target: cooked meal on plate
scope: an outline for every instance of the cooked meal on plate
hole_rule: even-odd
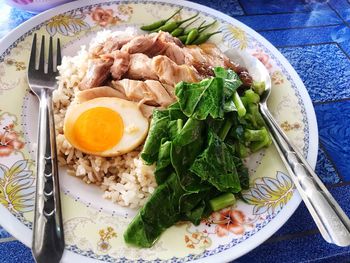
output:
[[[85,183],[97,185],[103,189],[105,198],[122,206],[140,209],[124,234],[125,241],[129,244],[141,247],[151,247],[164,230],[180,221],[190,221],[197,224],[212,212],[234,204],[241,191],[249,187],[248,171],[242,160],[250,154],[270,145],[271,139],[258,108],[260,96],[264,90],[264,84],[253,81],[248,71],[230,59],[216,45],[206,42],[213,33],[203,33],[211,23],[187,30],[179,26],[185,21],[191,23],[191,19],[196,19],[197,15],[179,22],[159,21],[142,29],[154,32],[139,35],[135,29],[129,27],[123,31],[100,31],[87,48],[83,47],[75,57],[64,57],[60,68],[59,85],[53,96],[55,115],[57,142],[60,164],[66,166],[70,174],[81,178]]]

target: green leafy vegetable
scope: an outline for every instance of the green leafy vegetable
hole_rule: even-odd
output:
[[[179,106],[180,104],[181,109],[187,117],[191,117],[195,119],[202,120],[206,119],[209,115],[214,118],[223,118],[224,111],[223,108],[224,99],[223,94],[223,82],[221,78],[212,78],[210,79],[206,79],[198,83],[191,83],[181,82],[176,85],[175,93],[178,98]]]
[[[152,120],[150,126],[149,134],[145,143],[143,150],[141,154],[142,159],[148,164],[153,164],[157,159],[159,149],[162,139],[168,137],[168,129],[169,115],[167,110],[163,111],[158,110],[154,110]]]
[[[234,71],[218,67],[214,69],[214,76],[197,83],[180,82],[176,86],[175,93],[178,101],[164,110],[154,110],[149,132],[142,152],[140,157],[148,164],[156,163],[155,176],[158,186],[150,198],[130,224],[124,234],[124,238],[127,243],[141,247],[150,247],[166,229],[181,220],[188,220],[197,225],[201,220],[212,212],[233,204],[237,196],[241,196],[241,190],[249,188],[249,174],[241,159],[258,150],[271,144],[271,139],[258,108],[259,95],[263,90],[263,84],[254,83],[255,86],[242,88],[242,82]]]
[[[198,83],[191,83],[181,82],[176,85],[175,93],[178,98],[178,102],[182,111],[187,117],[191,117],[199,120],[203,120],[210,116],[215,119],[218,118],[222,119],[225,112],[237,111],[237,108],[232,98],[232,97],[237,89],[242,83],[236,73],[231,70],[226,70],[222,68],[215,68],[214,71],[216,77],[203,80]]]
[[[155,241],[160,235],[162,232],[174,224],[180,219],[180,215],[178,201],[184,192],[179,183],[176,174],[171,174],[169,178],[165,183],[158,186],[151,197],[149,199],[129,225],[124,235],[125,242],[139,247],[151,247]]]
[[[208,143],[207,147],[197,158],[189,170],[199,176],[203,181],[207,181],[215,187],[222,192],[229,192],[236,193],[242,190],[241,188],[237,171],[235,165],[233,157],[234,152],[231,147],[227,145],[214,133],[209,131]]]
[[[173,169],[171,165],[170,153],[171,149],[171,141],[166,141],[161,144],[159,151],[157,162],[157,165],[155,171],[155,178],[158,185],[159,185],[165,182],[168,177],[171,173]]]

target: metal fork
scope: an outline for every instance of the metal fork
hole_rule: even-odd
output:
[[[45,36],[42,35],[38,69],[36,69],[36,49],[37,35],[34,34],[33,41],[28,70],[28,80],[31,90],[36,94],[40,101],[39,112],[39,117],[37,162],[36,185],[35,208],[33,232],[32,251],[34,257],[37,263],[52,262],[52,263],[59,262],[63,253],[65,245],[61,208],[56,146],[54,122],[52,104],[52,93],[56,86],[56,77],[58,73],[54,64],[53,45],[53,40],[50,36],[47,66],[47,71],[45,71]],[[60,40],[57,38],[56,65],[61,65],[61,55]]]

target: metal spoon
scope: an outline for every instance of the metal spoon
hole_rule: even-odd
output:
[[[291,142],[276,121],[268,109],[267,105],[267,101],[271,92],[271,80],[268,71],[260,61],[245,52],[244,53],[230,49],[224,53],[230,57],[238,59],[243,66],[251,65],[248,69],[252,68],[259,76],[259,79],[265,81],[266,88],[263,94],[259,105],[260,111],[271,132],[273,141],[289,173],[292,178],[297,189],[323,237],[327,242],[335,244],[339,246],[350,246],[350,221],[348,217],[336,201],[299,151]]]

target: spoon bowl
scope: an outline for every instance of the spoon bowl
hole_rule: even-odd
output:
[[[296,187],[324,239],[328,242],[344,247],[350,245],[350,221],[348,217],[310,166],[299,150],[293,144],[278,124],[268,109],[267,102],[272,91],[271,80],[268,71],[260,61],[246,52],[232,49],[227,49],[225,54],[240,65],[246,68],[255,81],[265,82],[265,89],[260,98],[259,106],[260,112],[264,119],[269,129],[272,136],[272,140]]]

